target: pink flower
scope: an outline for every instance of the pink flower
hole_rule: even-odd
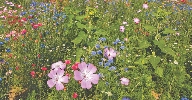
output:
[[[25,29],[24,28],[21,32],[22,35],[26,34],[27,30]]]
[[[124,78],[119,79],[121,80],[121,84],[126,85],[130,84],[129,83],[129,79],[122,77]]]
[[[141,21],[137,18],[134,18],[134,22],[137,24]]]
[[[61,61],[59,61],[57,62],[52,64],[51,66],[52,70],[55,70],[56,71],[60,69],[63,70],[66,68],[66,64]]]
[[[81,81],[81,87],[84,88],[90,89],[92,86],[92,84],[90,83],[97,84],[98,84],[99,79],[99,75],[97,74],[92,74],[96,72],[97,68],[92,64],[88,64],[88,66],[85,62],[81,62],[83,63],[78,64],[78,69],[79,67],[80,71],[76,70],[74,72],[74,79],[78,81]]]
[[[143,8],[146,9],[148,9],[148,5],[147,4],[143,4]]]
[[[57,91],[62,90],[64,89],[64,84],[63,86],[62,81],[64,83],[68,83],[68,78],[69,80],[68,76],[63,76],[64,74],[64,70],[58,69],[57,71],[53,70],[52,69],[48,75],[51,79],[47,81],[48,86],[51,88],[56,85],[56,90],[59,90]]]
[[[123,32],[124,32],[125,28],[124,26],[120,26],[120,31]]]
[[[110,60],[114,58],[114,56],[115,58],[117,53],[114,49],[110,48],[111,49],[106,48],[104,50],[104,56]]]

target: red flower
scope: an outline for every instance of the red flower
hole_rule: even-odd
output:
[[[37,57],[40,58],[40,54],[38,54]]]
[[[65,60],[65,64],[70,64],[72,62],[69,60]]]
[[[23,18],[22,17],[21,22],[26,22],[27,20],[27,18]]]
[[[17,65],[15,69],[18,70],[19,70],[19,67]]]
[[[75,91],[72,96],[74,99],[78,97],[78,95]]]
[[[79,62],[76,62],[73,66],[72,64],[72,68],[74,71],[78,69],[78,66]]]
[[[32,63],[32,67],[35,67],[37,65],[33,64]]]
[[[35,77],[35,71],[31,71],[31,73],[30,73],[32,77]]]
[[[46,71],[47,69],[45,66],[41,68],[41,70]]]
[[[186,0],[180,0],[182,3],[186,3]]]

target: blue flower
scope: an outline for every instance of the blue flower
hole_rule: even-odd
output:
[[[108,62],[109,63],[113,63],[113,59],[109,59]]]
[[[116,70],[116,67],[115,66],[111,66],[111,68],[110,66],[108,70],[113,71],[111,70]]]
[[[2,80],[2,78],[0,78],[0,83]]]
[[[8,41],[11,39],[7,37],[3,40]]]
[[[103,73],[100,73],[98,74],[100,78],[104,77]]]
[[[44,44],[40,44],[41,48],[45,48],[45,45]]]
[[[123,97],[122,100],[129,100],[131,99],[127,97]]]
[[[104,64],[104,67],[110,66],[112,64],[108,62]]]
[[[115,45],[121,41],[118,39],[117,38],[115,42],[112,43]]]
[[[95,47],[97,48],[100,48],[100,45],[98,44],[97,43]]]
[[[4,43],[5,42],[0,42],[0,46],[2,46]]]
[[[102,66],[103,64],[103,62],[99,62],[99,65]]]
[[[26,14],[26,12],[25,12],[24,11],[19,14],[22,16]]]
[[[125,47],[126,46],[121,46],[120,48],[122,51]]]
[[[11,49],[6,49],[6,52],[11,52]]]
[[[128,68],[124,68],[124,71],[128,71]]]
[[[184,97],[183,97],[179,100],[190,100],[188,98]]]
[[[91,53],[94,57],[97,53],[95,51],[92,51]]]
[[[97,52],[98,55],[102,54],[102,52],[103,51],[99,50]]]
[[[107,82],[104,84],[109,85],[109,83]]]
[[[102,37],[98,39],[103,42],[106,41],[106,38]]]
[[[9,68],[9,70],[12,70],[12,68]]]

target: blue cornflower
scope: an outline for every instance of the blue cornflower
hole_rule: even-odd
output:
[[[111,70],[116,70],[116,67],[115,66],[111,66],[111,68],[110,66],[108,70],[113,71]]]
[[[98,74],[100,78],[104,77],[103,73],[100,73]]]
[[[102,37],[98,39],[103,42],[106,41],[106,38]]]
[[[98,44],[97,43],[95,47],[97,48],[100,48],[100,45]]]
[[[131,99],[127,97],[123,97],[122,100],[129,100]]]
[[[40,44],[41,48],[45,48],[45,45],[44,44]]]
[[[97,53],[95,51],[92,51],[91,53],[94,57]]]
[[[115,42],[112,43],[115,45],[121,41],[118,39],[117,38]]]
[[[102,54],[102,52],[103,51],[99,50],[97,52],[98,55]]]
[[[103,62],[99,62],[99,65],[102,66],[103,64]]]
[[[8,41],[11,39],[7,37],[3,40]]]
[[[5,42],[0,42],[0,46],[2,46],[4,43]]]
[[[113,59],[109,59],[108,62],[109,63],[113,63]]]
[[[2,80],[2,78],[0,78],[0,83]]]
[[[112,64],[108,62],[104,64],[104,67],[110,66]]]
[[[124,68],[124,71],[128,71],[128,68]]]
[[[182,97],[181,100],[190,100],[188,98],[184,97]]]
[[[124,50],[125,46],[121,46],[120,49],[123,50]]]
[[[26,14],[27,13],[24,11],[19,14],[22,16]]]
[[[6,49],[6,52],[11,52],[11,49]]]
[[[32,2],[30,5],[30,6],[34,6],[33,7],[37,5],[37,2],[33,1]]]

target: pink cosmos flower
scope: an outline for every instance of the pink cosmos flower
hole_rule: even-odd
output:
[[[120,26],[120,31],[123,32],[124,32],[125,28],[124,26]]]
[[[117,53],[114,49],[110,48],[111,49],[106,48],[104,50],[104,56],[110,60],[114,58],[114,56],[115,58]]]
[[[143,8],[146,9],[148,9],[148,4],[143,4]]]
[[[137,18],[134,18],[134,22],[137,24],[141,21]]]
[[[59,61],[57,62],[52,64],[51,66],[52,70],[55,70],[56,71],[60,69],[64,70],[66,68],[66,64],[61,61]]]
[[[122,77],[124,78],[119,79],[121,80],[121,84],[126,85],[130,84],[129,83],[129,79]]]
[[[64,74],[64,70],[58,69],[57,71],[53,70],[52,69],[48,75],[51,79],[47,81],[47,85],[51,88],[56,85],[56,90],[59,90],[57,91],[62,90],[64,89],[64,84],[63,86],[62,81],[64,83],[68,83],[68,81],[69,77],[67,76],[63,76]]]
[[[80,71],[76,70],[74,72],[74,79],[78,81],[81,81],[81,87],[84,88],[90,89],[92,86],[92,84],[90,83],[97,84],[99,80],[99,75],[97,74],[92,74],[96,72],[97,68],[92,64],[88,64],[88,66],[85,62],[81,62],[83,63],[78,64],[78,69],[79,67]]]

